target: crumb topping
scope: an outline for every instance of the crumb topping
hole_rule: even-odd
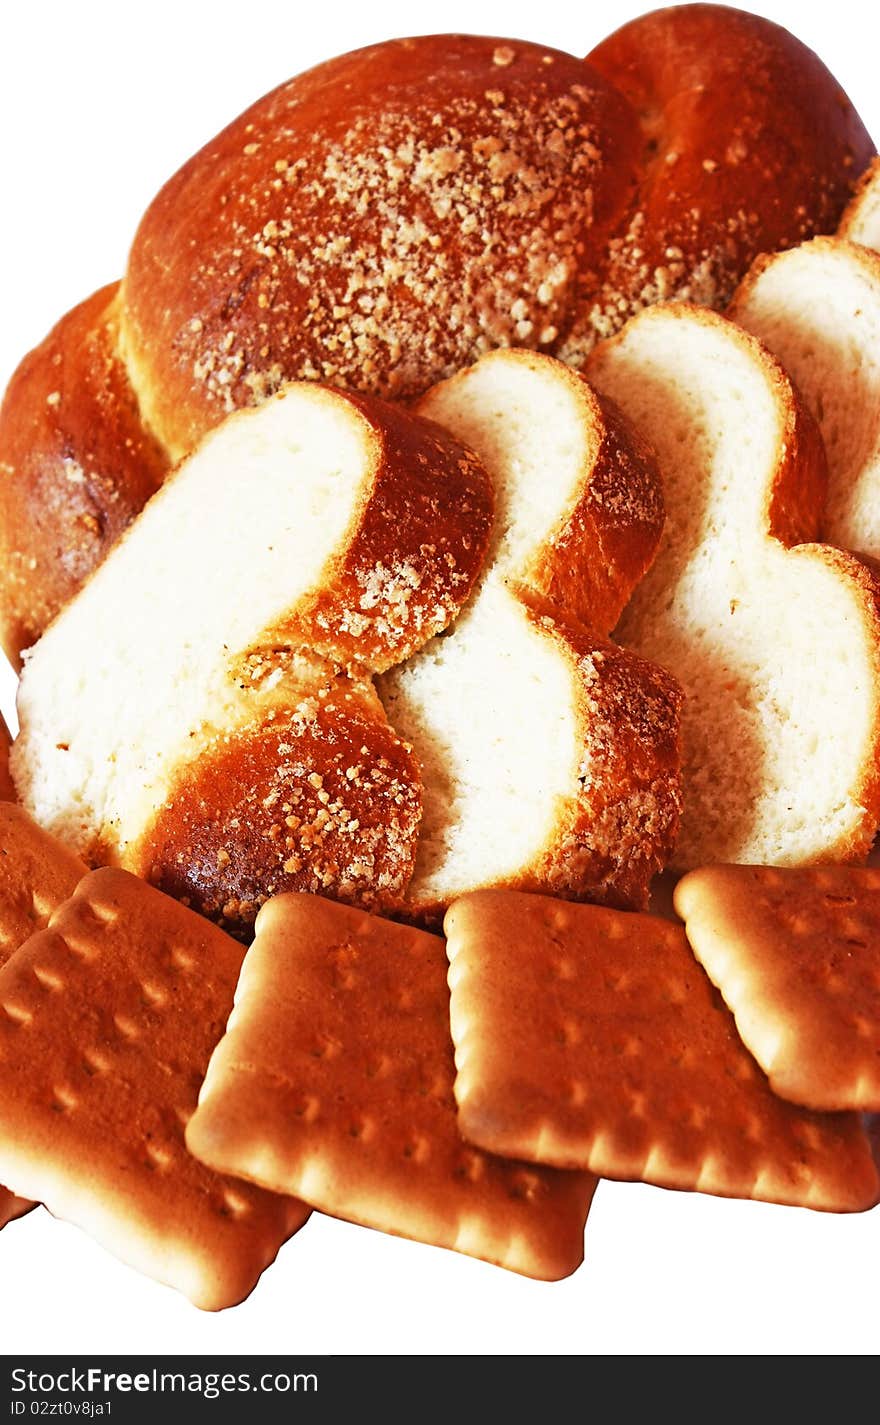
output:
[[[551,347],[570,324],[581,252],[594,214],[594,190],[606,176],[601,151],[602,94],[574,76],[570,83],[533,57],[522,77],[519,50],[502,43],[480,60],[491,82],[441,96],[418,89],[403,102],[353,115],[346,125],[328,125],[330,133],[302,132],[295,85],[253,111],[246,142],[221,156],[228,179],[210,214],[199,211],[200,226],[210,228],[185,294],[189,307],[172,336],[181,373],[224,411],[270,396],[285,379],[316,379],[390,396],[412,395],[494,346]],[[209,297],[220,279],[226,296],[221,305]],[[206,297],[194,318],[191,299],[201,291]]]

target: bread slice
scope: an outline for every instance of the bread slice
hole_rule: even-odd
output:
[[[880,254],[840,238],[827,237],[758,260],[735,293],[727,315],[763,341],[793,377],[821,429],[828,458],[829,484],[827,505],[821,527],[823,537],[840,546],[880,557]]]
[[[19,795],[38,820],[92,862],[122,864],[233,922],[250,921],[261,898],[278,889],[318,889],[375,907],[398,899],[411,869],[420,800],[418,774],[409,750],[389,727],[364,669],[386,666],[416,648],[453,618],[477,575],[491,522],[492,489],[476,458],[440,428],[384,404],[304,382],[222,424],[161,489],[74,602],[65,609],[27,660],[18,697],[20,732],[11,760]]]
[[[678,814],[678,690],[671,677],[608,643],[606,635],[654,553],[662,525],[662,504],[653,461],[616,413],[601,402],[583,380],[553,358],[521,351],[497,351],[430,391],[417,407],[475,449],[495,480],[498,510],[487,567],[474,598],[452,629],[378,684],[391,722],[417,749],[424,782],[424,812],[416,865],[406,904],[412,913],[433,919],[453,897],[480,886],[506,885],[635,906],[643,903],[649,881],[669,853]]]
[[[863,173],[853,195],[843,214],[837,231],[839,236],[848,241],[861,244],[880,251],[880,157],[875,156]]]
[[[880,625],[877,578],[857,559],[815,541],[823,507],[826,464],[819,431],[788,376],[760,343],[723,317],[682,303],[647,310],[593,354],[589,374],[600,390],[614,398],[657,451],[664,480],[667,520],[659,556],[631,600],[615,633],[623,643],[669,668],[684,684],[684,811],[673,864],[682,869],[718,860],[782,864],[861,859],[868,853],[880,816]]]

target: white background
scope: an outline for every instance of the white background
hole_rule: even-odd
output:
[[[42,1209],[0,1233],[0,1348],[5,1352],[223,1352],[693,1354],[875,1353],[879,1343],[880,1210],[858,1217],[838,1217],[623,1184],[601,1183],[588,1221],[585,1266],[563,1284],[537,1284],[463,1257],[316,1217],[284,1249],[246,1304],[216,1316],[202,1314],[175,1293],[133,1274],[70,1226],[53,1221]],[[104,5],[80,2],[4,5],[0,29],[0,388],[22,356],[72,304],[120,273],[139,216],[165,178],[232,117],[277,82],[339,51],[403,34],[457,29],[531,39],[582,54],[647,3],[566,4],[559,0],[427,0],[420,7],[383,0],[355,4],[266,0]],[[751,7],[785,24],[817,50],[850,94],[875,139],[880,140],[877,45],[864,0],[780,1]],[[8,716],[14,680],[2,668],[0,698]]]

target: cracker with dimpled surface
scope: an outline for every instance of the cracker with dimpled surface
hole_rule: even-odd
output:
[[[245,962],[228,1031],[215,1052],[186,1138],[191,1151],[217,1168],[303,1198],[321,1211],[404,1237],[455,1249],[534,1277],[553,1280],[571,1273],[582,1260],[584,1226],[595,1178],[502,1161],[468,1146],[459,1134],[452,1088],[454,1072],[444,945],[441,938],[309,895],[287,894],[265,904],[258,917],[256,938]]]
[[[455,1088],[462,1134],[484,1149],[569,1168],[582,1167],[609,1178],[642,1180],[663,1186],[840,1211],[857,1211],[875,1205],[880,1187],[866,1136],[857,1114],[818,1114],[778,1099],[737,1035],[733,1019],[692,954],[681,926],[657,917],[560,902],[522,893],[485,891],[463,897],[448,910],[445,922],[450,962],[451,1020],[458,1072]]]
[[[88,868],[56,839],[39,827],[23,809],[5,801],[0,801],[0,966],[37,930],[45,926],[53,910],[70,895]],[[0,1227],[29,1210],[34,1204],[0,1187]],[[5,770],[5,750],[3,744],[8,735],[4,724],[0,723],[0,795],[6,794],[2,786]]]
[[[17,1193],[42,1200],[53,1214],[77,1224],[129,1264],[179,1289],[205,1310],[233,1305],[248,1294],[285,1239],[305,1221],[309,1209],[293,1199],[274,1196],[211,1172],[187,1153],[183,1136],[208,1060],[229,1015],[244,949],[212,924],[127,873],[106,868],[86,876],[44,929],[31,937],[0,971],[0,1175]]]
[[[767,1074],[775,1093],[814,1109],[880,1111],[880,869],[873,867],[774,868],[744,865],[714,865],[691,872],[678,883],[673,897],[693,950],[734,1015],[741,1038]]]

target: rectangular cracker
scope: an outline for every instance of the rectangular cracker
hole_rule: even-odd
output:
[[[216,1049],[186,1138],[191,1151],[217,1168],[303,1198],[321,1211],[390,1233],[457,1250],[537,1278],[555,1279],[571,1273],[582,1261],[584,1225],[596,1179],[503,1161],[465,1145],[458,1130],[452,1087],[454,1067],[449,1031],[445,949],[441,938],[309,895],[287,894],[268,902],[259,913],[256,938],[246,958],[227,1034]]]
[[[127,872],[107,868],[87,875],[52,917],[48,928],[31,937],[0,972],[0,1177],[18,1193],[43,1201],[53,1214],[79,1225],[130,1265],[179,1289],[204,1309],[219,1309],[244,1299],[286,1238],[305,1221],[309,1210],[295,1199],[274,1196],[214,1173],[187,1153],[183,1134],[210,1056],[231,1009],[243,948],[219,929]]]
[[[818,1114],[779,1100],[737,1035],[733,1018],[692,955],[682,927],[659,917],[566,903],[523,893],[485,891],[465,896],[450,907],[445,920],[450,964],[451,1020],[458,1072],[455,1087],[463,1136],[485,1149],[562,1167],[585,1167],[601,1176],[837,1211],[860,1211],[877,1203],[880,1185],[865,1133],[856,1114]]]
[[[44,830],[19,806],[0,800],[0,967],[36,930],[44,928],[52,912],[72,893],[88,868],[60,842]],[[0,1227],[29,1210],[34,1204],[0,1188]],[[5,766],[5,749],[0,755],[0,777]],[[4,724],[0,730],[0,741],[9,736]]]
[[[676,885],[674,900],[694,952],[734,1015],[740,1036],[768,1076],[774,1092],[795,1102],[820,1110],[880,1111],[880,869],[873,867],[774,868],[744,865],[717,865],[692,871]]]

